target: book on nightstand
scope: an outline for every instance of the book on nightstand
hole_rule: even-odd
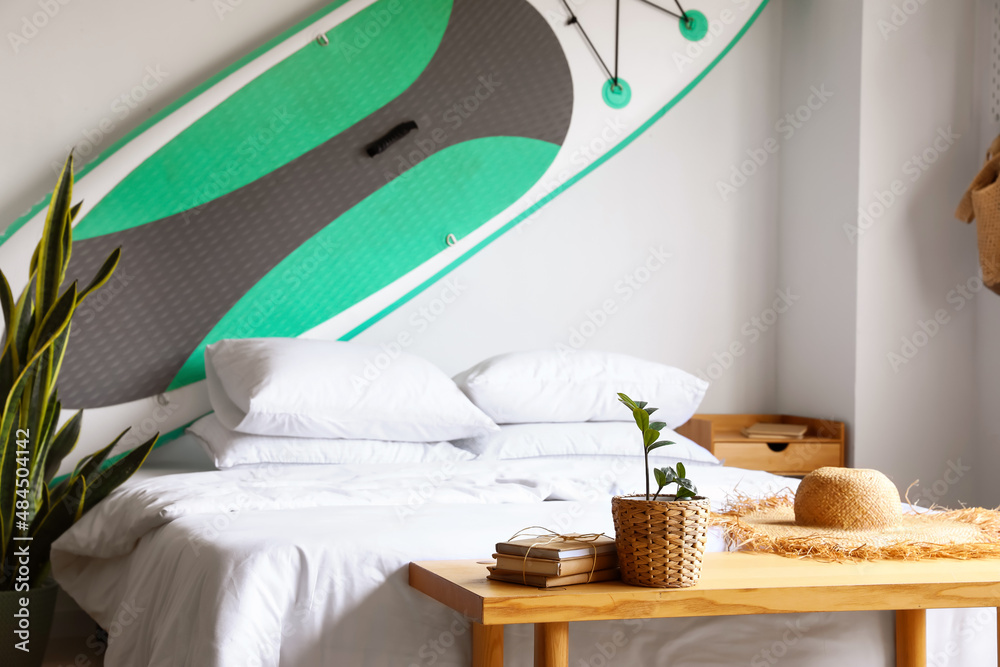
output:
[[[590,556],[559,560],[517,556],[496,553],[492,556],[497,560],[496,569],[501,570],[547,576],[565,576],[615,568],[618,562],[616,552],[599,555],[595,558]]]
[[[542,588],[547,588],[612,580],[619,578],[619,572],[616,568],[586,572],[564,576],[547,576],[516,571],[503,570],[493,567],[488,567],[489,573],[487,579],[525,585]]]
[[[495,551],[499,554],[549,560],[563,560],[591,556],[599,556],[616,552],[615,539],[601,535],[594,539],[578,540],[564,540],[549,542],[535,538],[529,538],[497,543]]]
[[[808,426],[804,425],[779,423],[761,423],[759,422],[742,429],[742,434],[748,438],[759,439],[774,439],[778,438],[787,439],[801,439],[807,431]]]

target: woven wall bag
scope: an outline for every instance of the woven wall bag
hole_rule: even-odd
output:
[[[977,236],[984,285],[1000,295],[1000,137],[997,136],[987,153],[984,165],[964,195],[955,213],[958,219],[967,223],[977,220]]]
[[[670,500],[646,501],[644,495],[619,497],[612,498],[612,511],[616,535],[616,545],[622,582],[632,585],[665,588],[691,587],[699,580],[707,542],[707,533],[710,516],[710,501],[705,498],[678,501]]]

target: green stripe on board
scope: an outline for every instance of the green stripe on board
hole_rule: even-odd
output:
[[[561,147],[541,140],[510,136],[481,138],[456,144],[430,156],[356,205],[286,257],[277,267],[262,278],[217,324],[188,359],[168,389],[180,387],[204,378],[204,349],[207,344],[226,338],[297,336],[383,288],[444,250],[447,234],[464,237],[500,213],[532,187],[553,162]]]
[[[342,336],[339,340],[350,340],[388,315],[452,271],[529,216],[622,150],[646,131],[697,86],[735,46],[755,22],[767,5],[769,0],[764,0],[761,4],[729,44],[698,76],[639,128],[589,166],[569,179],[515,218],[482,241],[459,258],[381,311]]]
[[[328,6],[316,12],[249,53],[162,109],[117,141],[91,161],[77,171],[76,180],[80,179],[126,144],[163,119],[234,72],[300,31],[347,3],[350,0],[333,0]],[[0,245],[4,242],[48,205],[50,195],[46,194],[42,200],[0,233]]]
[[[74,229],[74,237],[79,240],[121,231],[193,209],[247,185],[312,150],[392,101],[413,84],[430,62],[446,31],[453,0],[379,0],[328,32],[329,46],[312,42],[274,66],[207,112],[127,175]],[[373,25],[377,30],[375,39],[364,32]]]

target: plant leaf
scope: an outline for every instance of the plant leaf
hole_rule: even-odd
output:
[[[82,411],[78,411],[75,415],[62,426],[54,436],[46,456],[44,479],[46,485],[53,479],[60,466],[62,461],[74,448],[78,440],[82,423]]]
[[[676,444],[671,441],[659,441],[653,443],[646,447],[646,451],[650,452],[661,447]]]
[[[654,407],[652,408],[644,408],[645,412],[650,416],[659,409]]]
[[[46,313],[35,333],[34,338],[31,342],[34,349],[38,350],[44,347],[60,332],[68,327],[76,306],[77,296],[77,285],[75,280],[70,286],[58,299],[50,311]]]
[[[32,566],[38,565],[38,570],[32,569],[34,578],[48,562],[52,542],[69,529],[76,520],[91,509],[134,473],[143,463],[159,437],[157,434],[102,471],[90,483],[82,476],[76,477],[74,483],[68,487],[61,499],[52,499],[49,513],[32,525]]]
[[[640,408],[644,408],[649,404],[645,401],[638,401],[637,403],[636,401],[636,406]]]
[[[663,469],[654,469],[654,477],[658,485],[661,489],[668,484],[666,473]]]
[[[647,413],[640,408],[635,408],[633,411],[633,415],[634,419],[640,430],[644,431],[648,428],[649,424],[649,417]]]
[[[38,310],[45,314],[56,300],[59,288],[64,279],[66,264],[66,258],[63,250],[66,234],[66,227],[70,225],[71,203],[73,188],[73,155],[70,153],[65,163],[56,189],[53,193],[48,210],[42,238],[39,244],[36,280],[36,298]]]
[[[626,405],[631,410],[635,410],[638,406],[628,396],[623,393],[618,393],[619,401]]]
[[[91,282],[87,286],[80,294],[77,300],[77,304],[81,303],[93,292],[107,283],[116,269],[120,261],[121,255],[121,247],[114,250],[106,259]]]
[[[10,331],[12,321],[12,317],[15,304],[9,284],[4,274],[0,270],[0,306],[2,306],[2,311],[4,323],[4,339],[6,340],[8,331]]]
[[[654,430],[647,428],[643,434],[644,447],[649,451],[649,447],[656,441],[660,434],[659,431]]]
[[[678,499],[697,497],[697,490],[694,484],[688,479],[677,479],[678,489],[675,495]]]
[[[80,468],[79,474],[88,480],[88,485],[93,486],[94,481],[100,471],[101,466],[122,438],[131,428],[125,428],[111,443],[89,457],[85,465]]]
[[[678,461],[676,468],[677,473],[679,478],[686,478],[686,470],[684,464]]]
[[[657,431],[661,431],[667,428],[666,423],[662,422],[652,422],[649,424],[649,428]]]

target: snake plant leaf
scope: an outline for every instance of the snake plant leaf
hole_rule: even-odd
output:
[[[53,438],[46,456],[45,465],[44,480],[46,485],[53,479],[60,466],[62,461],[74,448],[79,438],[82,422],[82,411],[78,411],[59,429]]]
[[[70,224],[71,203],[73,188],[73,156],[69,155],[63,168],[57,187],[52,196],[40,245],[36,278],[36,297],[38,308],[42,313],[47,312],[56,299],[65,275],[66,259],[64,248],[67,228]]]
[[[47,485],[42,485],[41,502],[35,514],[35,517],[44,516],[48,513],[51,505],[51,495]],[[34,525],[34,519],[31,524]]]
[[[6,333],[10,328],[15,301],[14,301],[11,289],[5,275],[0,270],[0,307],[2,307],[2,311],[5,331],[4,335],[6,339]]]
[[[131,475],[144,462],[155,443],[158,435],[110,465],[107,461],[122,435],[93,455],[84,458],[71,475],[54,487],[48,486],[66,456],[74,449],[81,433],[82,413],[76,413],[61,427],[57,426],[62,409],[56,385],[68,344],[73,316],[78,304],[108,282],[122,259],[120,248],[111,253],[81,293],[76,281],[60,293],[72,252],[72,224],[81,211],[81,202],[71,206],[73,193],[73,156],[69,155],[50,202],[45,227],[31,259],[28,284],[15,301],[5,276],[0,272],[0,303],[5,325],[0,364],[0,562],[0,572],[11,568],[12,535],[24,530],[15,500],[18,466],[28,461],[31,490],[28,515],[33,540],[30,559],[31,585],[36,585],[47,570],[52,543],[85,513]],[[10,590],[14,583],[9,577],[0,583],[0,590]],[[28,446],[18,450],[18,438]]]
[[[35,499],[39,498],[39,490],[46,485],[44,460],[51,450],[53,434],[57,429],[57,424],[62,408],[61,403],[58,399],[57,393],[54,389],[51,394],[45,420],[38,435],[34,440],[31,460],[36,463],[31,466],[30,473],[30,487],[35,493]]]
[[[81,201],[71,208],[64,232],[63,247],[64,266],[68,268],[72,253],[72,225],[82,208],[83,202]],[[65,268],[64,273],[65,276]]]
[[[0,358],[0,405],[4,404],[15,379],[14,359],[15,355],[12,347],[5,348]]]
[[[53,495],[48,513],[36,520],[32,527],[32,582],[37,581],[49,559],[52,543],[79,519],[131,476],[140,467],[154,447],[159,436],[157,434],[93,477],[92,481],[81,475],[76,476],[60,498]]]
[[[6,556],[9,538],[13,535],[13,525],[15,506],[10,500],[14,495],[16,487],[17,427],[20,418],[22,397],[36,375],[42,355],[38,354],[32,359],[16,380],[8,396],[0,421],[0,442],[3,448],[0,452],[0,542],[0,557],[0,563]]]
[[[50,344],[53,338],[68,327],[77,302],[77,284],[75,280],[70,286],[58,299],[50,311],[45,314],[37,330],[33,344],[34,349],[40,349]]]
[[[36,245],[31,258],[29,266],[29,276],[33,277],[36,274],[38,258],[40,246]]]
[[[81,303],[93,292],[107,283],[116,269],[120,261],[121,255],[121,247],[114,250],[106,259],[98,271],[93,279],[81,293],[77,299],[77,306]]]
[[[134,474],[144,462],[154,447],[159,437],[158,433],[103,470],[91,480],[88,480],[88,491],[85,505],[83,507],[84,514]]]
[[[31,297],[32,291],[28,286],[23,291],[15,305],[11,330],[13,334],[13,340],[9,336],[6,344],[12,346],[14,357],[14,363],[15,375],[19,374],[29,357],[29,340],[35,325],[34,302]]]
[[[90,485],[99,475],[101,467],[114,448],[122,438],[130,429],[126,427],[111,443],[92,455],[85,459],[86,463],[80,468],[78,474],[86,479]]]

